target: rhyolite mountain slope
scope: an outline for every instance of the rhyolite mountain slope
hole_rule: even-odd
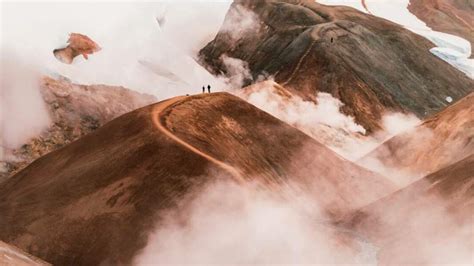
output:
[[[222,29],[211,42],[200,51],[200,61],[212,72],[218,74],[226,74],[226,67],[222,59],[224,55],[247,62],[254,80],[260,75],[273,75],[276,82],[295,92],[304,99],[315,99],[317,91],[329,92],[344,103],[343,112],[355,117],[357,123],[365,127],[369,133],[381,128],[381,117],[387,111],[411,112],[422,118],[438,111],[449,104],[445,98],[449,96],[456,101],[474,90],[474,82],[462,73],[429,52],[433,45],[429,41],[392,22],[360,12],[352,8],[340,6],[326,6],[310,1],[283,1],[277,0],[249,1],[241,0],[233,3],[226,17]],[[236,23],[236,15],[246,16],[251,11],[259,20],[244,29],[231,31],[228,24]]]
[[[14,159],[3,162],[5,166],[5,172],[0,172],[0,182],[12,175],[33,161],[41,156],[59,148],[95,130],[107,122],[118,116],[157,101],[153,95],[141,94],[125,88],[112,86],[100,85],[82,85],[74,84],[64,79],[55,79],[48,77],[43,77],[40,86],[40,91],[47,108],[51,121],[51,125],[43,132],[20,147],[14,150],[6,152],[11,154]]]
[[[11,178],[0,184],[0,239],[13,244],[51,263],[59,265],[72,265],[127,264],[145,246],[148,234],[154,230],[163,211],[178,208],[184,199],[198,192],[203,185],[214,180],[233,180],[244,186],[249,183],[273,190],[280,186],[299,187],[298,191],[311,190],[315,200],[329,217],[341,216],[394,191],[394,186],[383,177],[345,160],[324,146],[303,133],[227,92],[175,98],[139,109],[116,118],[95,131],[64,147],[38,159]]]
[[[474,53],[474,1],[470,0],[410,0],[408,7],[409,11],[415,15],[429,26],[435,30],[459,36],[467,40],[471,43],[471,59]]]
[[[433,172],[461,160],[470,155],[474,154],[474,93],[472,93],[440,112],[428,118],[421,124],[415,128],[393,137],[382,144],[361,159],[362,163],[376,159],[388,167],[402,171],[425,174]]]

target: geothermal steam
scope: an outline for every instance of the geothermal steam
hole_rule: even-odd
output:
[[[250,185],[244,188],[233,183],[221,181],[210,185],[183,210],[169,213],[164,216],[156,231],[149,238],[148,245],[135,260],[136,265],[165,264],[229,264],[266,264],[281,263],[285,264],[312,263],[336,264],[342,263],[375,264],[375,249],[370,243],[355,234],[335,228],[322,222],[324,220],[313,201],[300,194],[297,198],[291,193],[281,192],[279,197]]]
[[[248,91],[234,90],[233,92],[240,97],[278,118],[296,127],[337,152],[344,157],[351,160],[356,160],[370,151],[390,137],[414,127],[420,123],[420,120],[413,115],[409,114],[395,113],[387,113],[382,120],[384,130],[380,132],[376,132],[373,136],[365,136],[366,130],[360,125],[355,122],[353,117],[343,114],[340,110],[344,104],[329,94],[320,92],[317,95],[317,103],[310,101],[305,101],[296,95],[286,96],[278,92],[279,85],[271,80],[253,85]],[[246,66],[242,62],[239,67]],[[381,167],[377,165],[377,170],[381,170]],[[280,87],[280,90],[286,90]]]
[[[48,127],[50,122],[49,116],[39,90],[39,74],[36,67],[29,62],[24,60],[11,51],[2,51],[2,61],[1,65],[2,71],[0,87],[0,127],[2,156],[0,160],[9,159],[9,150],[13,149],[22,144],[28,139],[41,133],[41,131]]]

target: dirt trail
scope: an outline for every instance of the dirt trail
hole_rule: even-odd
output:
[[[296,66],[288,79],[282,83],[282,86],[286,86],[294,77],[296,73],[300,68],[303,61],[308,55],[312,49],[317,40],[314,40],[309,46],[305,52],[299,60]],[[319,29],[318,32],[319,34]]]
[[[186,142],[181,139],[175,135],[170,131],[161,123],[162,113],[169,107],[176,103],[181,101],[185,101],[190,99],[190,97],[184,96],[178,96],[165,101],[155,106],[152,112],[152,120],[154,124],[157,128],[159,130],[167,136],[184,147],[197,154],[205,158],[228,172],[235,178],[237,182],[241,183],[245,183],[245,180],[237,169],[203,152]]]

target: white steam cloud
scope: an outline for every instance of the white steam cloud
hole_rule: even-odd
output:
[[[2,72],[0,79],[0,135],[1,154],[0,160],[4,160],[9,154],[9,150],[13,149],[22,144],[28,139],[37,135],[43,130],[49,126],[50,120],[46,107],[39,90],[39,79],[40,75],[34,65],[15,55],[14,51],[2,51],[1,56],[2,60],[1,64]]]
[[[382,175],[401,188],[425,175],[426,173],[407,168],[402,169],[393,167],[378,158],[368,156],[358,160],[390,138],[401,133],[414,128],[422,122],[412,114],[388,113],[383,116],[382,121],[383,130],[376,132],[369,136],[365,135],[366,131],[363,127],[355,122],[353,117],[341,113],[340,109],[344,104],[329,94],[318,92],[317,97],[317,103],[305,101],[271,80],[252,85],[244,90],[234,90],[233,93],[283,121],[299,129],[333,150],[345,158]],[[420,138],[428,137],[426,133]]]
[[[227,85],[227,89],[237,89],[242,88],[246,81],[252,81],[252,76],[247,62],[239,59],[230,57],[225,54],[223,54],[220,59],[222,62],[226,71],[225,77],[221,77]]]
[[[147,245],[134,260],[135,265],[145,265],[158,264],[163,265],[204,264],[228,265],[239,264],[252,265],[289,264],[333,265],[337,264],[352,265],[434,265],[445,264],[468,265],[472,257],[472,230],[469,223],[458,219],[445,209],[446,201],[432,194],[426,194],[422,186],[398,194],[382,200],[363,209],[370,216],[364,217],[361,224],[355,223],[356,227],[335,225],[319,211],[313,197],[290,190],[267,191],[250,184],[242,186],[230,182],[220,181],[209,185],[198,194],[179,208],[161,214],[161,219],[153,233],[149,236]]]
[[[260,28],[260,24],[261,22],[257,14],[250,10],[240,5],[236,5],[234,8],[230,9],[227,15],[225,22],[221,28],[221,32],[226,33],[230,36],[231,41],[235,41],[246,35],[250,32],[254,32],[255,30]]]
[[[344,157],[351,160],[355,160],[362,156],[377,146],[382,141],[378,138],[364,136],[366,130],[360,125],[355,122],[353,117],[348,116],[340,112],[343,103],[329,94],[319,92],[317,96],[317,103],[306,101],[288,91],[271,80],[259,83],[243,91],[236,90],[234,93],[263,110],[293,126],[301,130],[332,149]]]
[[[317,210],[312,201],[301,196],[297,199],[282,199],[283,192],[277,196],[267,192],[253,188],[248,189],[229,182],[220,182],[209,186],[184,210],[168,213],[156,231],[149,237],[148,244],[141,254],[134,260],[137,265],[161,264],[166,265],[191,264],[215,264],[219,265],[240,264],[265,265],[270,264],[330,264],[349,263],[374,265],[376,249],[367,241],[354,233],[328,225]]]
[[[426,181],[422,181],[364,208],[363,210],[368,216],[362,219],[362,223],[357,225],[358,231],[369,237],[380,249],[377,256],[381,265],[472,265],[474,244],[473,240],[472,215],[467,207],[460,207],[467,199],[463,199],[459,202],[453,198],[445,198],[428,189],[434,185]],[[462,189],[462,184],[457,182],[458,188]],[[455,208],[450,208],[454,204]]]
[[[394,113],[384,114],[384,116],[382,119],[382,124],[385,131],[389,137],[399,134],[410,129],[412,129],[421,123],[421,120],[412,114]]]

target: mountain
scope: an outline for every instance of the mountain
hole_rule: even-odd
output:
[[[64,79],[55,79],[48,77],[44,77],[41,81],[40,88],[41,94],[48,110],[49,115],[52,121],[51,125],[39,136],[29,141],[17,149],[8,152],[12,154],[15,159],[4,161],[6,172],[0,172],[0,182],[17,172],[34,160],[71,142],[95,130],[107,122],[118,116],[157,101],[153,95],[140,94],[122,87],[118,87],[102,85],[89,85],[89,86],[74,84]]]
[[[13,244],[53,264],[66,265],[129,264],[133,256],[145,246],[148,234],[154,229],[162,213],[180,206],[182,200],[195,194],[207,183],[218,180],[232,180],[244,186],[255,183],[264,188],[278,191],[281,186],[294,188],[298,191],[312,190],[312,197],[330,217],[343,215],[394,191],[394,186],[383,177],[358,166],[342,158],[324,146],[303,133],[236,97],[226,93],[215,93],[179,97],[144,107],[119,117],[66,146],[41,157],[11,178],[0,184],[0,239]]]
[[[413,129],[393,137],[385,142],[361,159],[362,164],[369,163],[375,159],[390,168],[411,172],[420,173],[430,173],[452,164],[470,155],[474,154],[474,93],[472,93],[435,115],[428,118],[420,125]]]
[[[471,43],[471,58],[474,53],[474,22],[472,16],[474,9],[474,2],[467,0],[445,0],[441,1],[437,0],[410,0],[408,8],[411,12],[427,24],[427,25],[435,30],[448,33],[459,36],[467,40]]]
[[[439,170],[392,194],[364,207],[346,218],[345,223],[359,232],[367,236],[381,248],[378,255],[380,263],[385,261],[399,265],[408,263],[420,265],[432,265],[442,263],[451,264],[472,261],[473,238],[472,225],[472,211],[474,204],[474,155],[471,155],[462,160]]]
[[[225,62],[228,57],[239,59],[247,63],[252,77],[245,81],[258,80],[258,76],[274,76],[275,81],[306,100],[314,100],[318,91],[330,93],[344,103],[342,111],[351,116],[370,133],[380,129],[382,115],[388,111],[411,112],[422,118],[437,112],[449,104],[445,97],[450,97],[456,101],[474,90],[474,82],[463,74],[429,52],[433,45],[429,41],[392,22],[344,6],[326,6],[310,1],[281,1],[277,0],[251,1],[241,0],[233,3],[219,32],[214,39],[200,51],[200,60],[213,74],[232,74]],[[252,27],[238,21],[253,20]]]

